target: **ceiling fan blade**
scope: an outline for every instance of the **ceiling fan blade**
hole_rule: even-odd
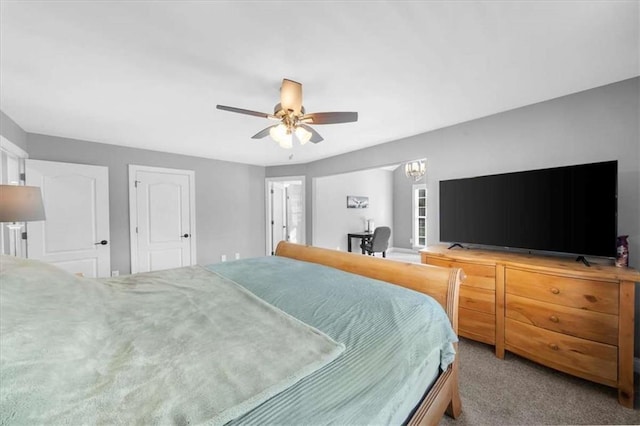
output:
[[[253,136],[252,135],[252,139],[260,139],[265,137],[270,134],[270,129],[277,126],[278,125],[272,125],[274,126],[270,126],[262,130]]]
[[[287,79],[283,79],[281,90],[281,107],[286,111],[293,110],[296,115],[301,115],[302,105],[302,86],[300,83]]]
[[[217,105],[216,108],[221,110],[238,113],[259,117],[270,119],[274,119],[278,120],[280,119],[271,114],[254,111],[233,107],[222,105]]]
[[[356,122],[358,119],[358,112],[322,112],[320,113],[312,113],[304,115],[301,120],[307,123],[314,124],[336,124],[341,123]]]
[[[312,134],[312,136],[310,140],[311,142],[316,143],[320,142],[324,140],[322,136],[314,130],[314,129],[307,125],[302,123],[300,123],[297,125],[308,131]]]

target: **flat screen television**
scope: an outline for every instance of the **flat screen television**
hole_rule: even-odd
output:
[[[440,196],[439,200],[440,238],[442,242],[515,248],[540,251],[565,253],[584,256],[616,257],[617,217],[617,161],[596,163],[441,181],[439,187]]]

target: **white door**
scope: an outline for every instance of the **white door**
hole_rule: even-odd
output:
[[[130,195],[130,207],[132,258],[132,272],[146,272],[192,265],[196,263],[195,244],[195,224],[194,171],[129,165]]]
[[[110,275],[109,189],[107,167],[26,159],[26,185],[41,187],[46,219],[42,221],[27,223],[28,257],[48,262],[72,273],[79,274],[89,277],[106,277]]]

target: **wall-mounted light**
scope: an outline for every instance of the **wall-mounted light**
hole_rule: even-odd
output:
[[[405,163],[405,175],[409,178],[413,179],[414,181],[418,181],[425,175],[426,171],[426,164],[424,160],[417,160],[413,161]]]

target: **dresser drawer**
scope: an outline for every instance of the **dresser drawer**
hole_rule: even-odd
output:
[[[495,315],[488,314],[459,307],[459,322],[458,327],[460,335],[474,340],[490,344],[495,344]]]
[[[617,360],[618,352],[616,347],[547,330],[507,318],[505,322],[505,346],[508,350],[532,360],[565,372],[610,386],[617,386]]]
[[[607,344],[618,345],[618,316],[609,314],[578,309],[522,297],[511,294],[506,294],[506,316],[524,323],[544,328],[550,330]]]
[[[495,314],[495,291],[484,289],[482,288],[470,287],[465,284],[460,286],[459,301],[459,307],[467,309],[474,310],[491,314]]]
[[[507,268],[505,273],[506,279],[506,293],[513,294],[542,301],[571,307],[586,310],[617,315],[618,311],[619,294],[618,285],[610,282],[581,279],[550,275],[534,272],[524,271],[517,269]]]
[[[462,268],[466,276],[463,284],[470,287],[476,287],[491,290],[495,290],[495,266],[477,264],[459,261],[448,260],[436,257],[428,256],[423,256],[423,262],[428,264],[450,268]]]

